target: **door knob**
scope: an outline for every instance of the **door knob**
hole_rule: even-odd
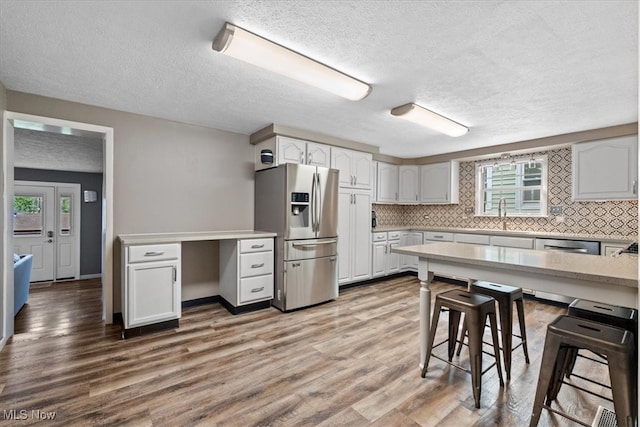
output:
[[[48,231],[47,233],[47,237],[51,237],[49,238],[53,237],[53,231]]]
[[[46,242],[51,243],[53,242],[53,239],[47,239],[49,240]]]

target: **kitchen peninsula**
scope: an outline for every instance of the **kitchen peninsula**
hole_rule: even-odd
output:
[[[409,246],[392,249],[392,252],[419,257],[418,276],[420,283],[420,364],[424,361],[430,324],[431,304],[430,284],[435,274],[453,275],[471,280],[482,280],[573,297],[599,301],[622,306],[638,307],[638,260],[636,256],[605,257],[596,255],[582,255],[570,253],[532,250],[458,243],[439,242],[434,244]]]
[[[247,230],[238,231],[220,231],[134,234],[120,235],[122,262],[122,272],[121,285],[123,325],[123,338],[154,330],[178,327],[178,320],[181,316],[181,286],[182,242],[220,241],[220,276],[222,280],[220,291],[221,303],[233,313],[268,307],[273,296],[273,239],[276,233]]]

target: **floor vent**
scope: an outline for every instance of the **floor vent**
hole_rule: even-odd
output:
[[[618,426],[615,412],[612,411],[601,406],[599,406],[594,420],[591,427],[616,427]]]

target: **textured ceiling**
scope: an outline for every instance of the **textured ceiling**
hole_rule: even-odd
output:
[[[638,1],[313,1],[26,1],[0,0],[0,81],[9,89],[247,134],[273,123],[379,146],[382,153],[403,157],[427,156],[633,122],[638,120]],[[362,101],[350,101],[260,69],[213,51],[210,44],[226,20],[372,84],[373,92]],[[442,135],[389,115],[390,108],[413,101],[468,126],[471,132],[457,139]]]

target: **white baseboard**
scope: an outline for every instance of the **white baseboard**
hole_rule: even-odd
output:
[[[100,278],[102,277],[102,274],[98,273],[99,274],[95,274],[81,275],[80,276],[79,280],[91,279]]]

